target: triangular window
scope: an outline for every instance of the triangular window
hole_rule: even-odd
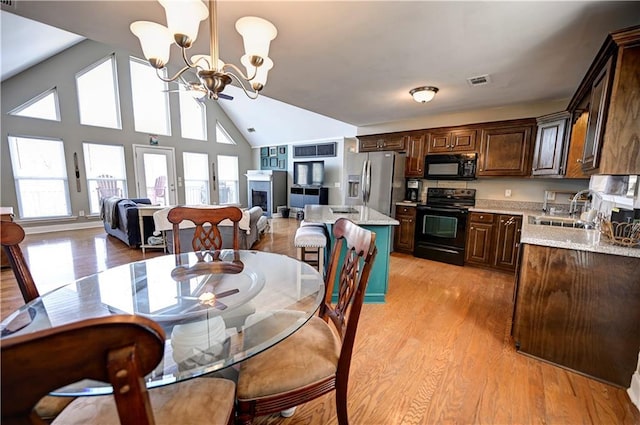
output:
[[[35,97],[9,112],[10,115],[58,121],[60,121],[59,107],[58,103],[57,90],[55,87]]]

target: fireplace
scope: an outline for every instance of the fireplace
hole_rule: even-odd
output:
[[[277,210],[277,206],[287,206],[287,173],[283,171],[261,170],[249,170],[246,175],[248,182],[248,199],[249,207],[260,206],[267,217],[271,217]]]

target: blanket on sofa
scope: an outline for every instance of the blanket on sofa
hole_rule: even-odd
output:
[[[107,198],[101,198],[100,203],[100,218],[106,223],[113,229],[118,228],[119,224],[119,218],[117,207],[118,203],[124,199],[117,197],[109,197]]]
[[[153,214],[153,218],[156,232],[171,230],[173,225],[168,221],[167,216],[172,207],[168,207],[158,211]],[[250,234],[250,214],[248,210],[243,210],[243,216],[239,223],[239,228],[249,234]],[[196,226],[190,221],[184,221],[179,224],[179,229],[188,228],[192,228]],[[218,205],[188,205],[189,207],[200,208],[218,208],[223,207]],[[227,219],[221,222],[219,226],[232,226],[234,223]]]

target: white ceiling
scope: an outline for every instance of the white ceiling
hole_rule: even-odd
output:
[[[640,24],[640,2],[584,1],[489,2],[371,1],[237,1],[221,1],[218,5],[221,56],[226,62],[238,63],[243,43],[233,27],[236,19],[248,15],[260,16],[273,22],[279,33],[272,43],[270,55],[275,64],[263,93],[267,98],[255,102],[247,101],[239,90],[230,90],[235,97],[233,101],[220,101],[222,106],[253,146],[354,135],[358,127],[415,119],[422,116],[565,99],[572,95],[609,31]],[[134,20],[150,20],[165,24],[163,8],[155,1],[18,1],[15,7],[3,9],[136,54],[142,55],[137,39],[127,28]],[[421,85],[436,85],[440,90],[432,102],[420,105],[411,100],[408,90]],[[204,21],[192,53],[208,53],[208,27]],[[483,74],[491,75],[492,84],[471,88],[465,79]],[[27,42],[5,47],[3,26],[2,60],[4,65],[7,50],[34,45]],[[170,68],[173,72],[180,67],[180,52],[174,46]],[[248,127],[256,128],[255,134],[247,132]]]

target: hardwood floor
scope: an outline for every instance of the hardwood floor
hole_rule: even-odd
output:
[[[389,291],[386,304],[368,304],[363,308],[352,365],[349,388],[350,422],[356,425],[389,424],[640,424],[640,413],[630,401],[626,391],[516,353],[510,335],[512,311],[513,279],[510,275],[469,267],[460,267],[415,258],[409,255],[392,253]],[[41,293],[79,277],[116,265],[143,258],[141,251],[129,248],[100,229],[28,235],[22,246]],[[285,419],[276,415],[258,418],[255,424],[336,424],[334,395],[330,394],[299,407],[292,418]],[[294,219],[273,219],[269,232],[253,248],[296,256],[292,241],[298,222]],[[3,269],[1,273],[0,312],[3,319],[23,303],[11,271]],[[160,251],[147,251],[146,257],[161,255]]]

